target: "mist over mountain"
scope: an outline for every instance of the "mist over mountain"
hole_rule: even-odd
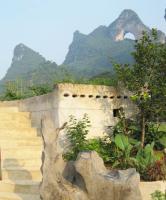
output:
[[[47,60],[42,56],[38,53],[23,44],[20,44],[15,47],[13,55],[12,63],[5,76],[0,82],[1,87],[5,82],[18,79],[23,79],[26,81],[31,81],[36,84],[46,82],[50,84],[59,80],[62,80],[65,76],[66,71],[74,76],[78,78],[82,77],[86,78],[90,78],[97,75],[102,74],[107,72],[109,74],[112,70],[112,62],[121,63],[132,63],[133,61],[131,53],[134,49],[134,45],[135,41],[124,37],[129,33],[133,34],[136,40],[140,39],[144,30],[150,34],[151,30],[145,25],[134,11],[130,10],[124,10],[115,21],[108,26],[100,26],[93,31],[87,35],[83,34],[78,31],[75,32],[73,36],[73,40],[70,46],[64,62],[62,66],[58,66],[55,62],[51,62]],[[163,43],[165,40],[165,35],[162,31],[158,31],[159,41]]]

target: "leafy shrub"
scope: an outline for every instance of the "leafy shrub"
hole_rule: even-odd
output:
[[[140,174],[141,178],[142,179],[146,181],[151,181],[166,180],[166,165],[164,155],[162,152],[157,152],[157,154],[154,150],[154,143],[150,144],[148,144],[143,148],[139,147],[136,155],[135,158],[134,166]]]
[[[114,169],[116,167],[117,167],[121,169],[126,169],[130,167],[133,167],[135,162],[136,162],[134,158],[132,156],[132,150],[133,146],[130,142],[128,137],[123,134],[119,134],[117,135],[112,139],[112,143],[114,143],[117,149],[117,153],[115,162],[113,164]]]
[[[104,139],[99,138],[95,138],[93,139],[87,140],[86,147],[85,145],[85,150],[90,151],[95,151],[101,156],[105,163],[110,161],[111,157],[110,159],[110,144],[105,141]]]
[[[19,92],[18,92],[17,88],[13,87],[13,88],[7,86],[5,89],[5,91],[3,95],[2,94],[1,99],[2,101],[7,100],[5,101],[18,100],[24,98],[24,96]]]
[[[82,151],[86,150],[86,146],[87,142],[86,137],[88,133],[88,129],[90,126],[90,122],[86,113],[82,119],[78,121],[77,119],[72,116],[70,116],[70,119],[68,124],[66,128],[67,136],[70,142],[70,148],[68,152],[63,155],[64,159],[69,160],[76,160],[78,153]]]
[[[152,195],[151,193],[152,200],[166,200],[166,193],[164,194],[163,192],[159,191],[155,191]]]
[[[45,84],[41,85],[38,85],[29,87],[28,89],[32,92],[32,96],[37,96],[41,95],[46,94],[52,91],[52,89],[49,85]]]
[[[153,164],[156,160],[153,149],[154,147],[154,143],[150,144],[148,144],[143,148],[139,148],[138,152],[137,153],[136,158],[141,168],[142,167],[146,168],[150,165]]]
[[[161,150],[165,148],[166,148],[166,133],[165,131],[161,131],[159,128],[159,126],[158,126],[154,123],[151,122],[147,124],[146,129],[145,144],[149,144],[153,142],[154,142],[154,146],[156,150]]]

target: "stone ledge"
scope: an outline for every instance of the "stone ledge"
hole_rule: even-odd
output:
[[[162,181],[155,181],[153,182],[140,182],[140,189],[143,199],[144,200],[151,200],[151,194],[155,192],[157,190],[164,192],[166,191],[166,182]]]

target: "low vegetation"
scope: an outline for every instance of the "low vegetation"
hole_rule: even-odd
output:
[[[0,95],[0,100],[3,101],[7,101],[18,100],[28,98],[33,96],[37,96],[41,95],[46,94],[52,91],[53,89],[54,88],[47,84],[36,85],[34,86],[29,86],[25,89],[21,88],[16,82],[11,83],[13,84],[6,84],[4,92]]]
[[[160,146],[160,152],[157,148],[156,141],[148,141],[143,149],[141,145],[141,140],[135,139],[135,135],[137,135],[137,126],[130,123],[130,125],[126,123],[122,123],[123,119],[119,119],[119,123],[114,127],[111,134],[104,138],[87,139],[88,131],[89,126],[90,128],[90,122],[86,114],[81,120],[78,120],[72,116],[71,116],[68,124],[66,128],[67,135],[70,142],[70,145],[67,152],[63,155],[65,160],[76,160],[78,153],[82,151],[94,151],[98,152],[103,159],[106,165],[113,169],[119,169],[136,168],[140,174],[142,180],[149,181],[166,180],[166,163],[165,156],[163,150],[166,146]],[[123,130],[129,130],[126,132]],[[160,144],[157,142],[158,146]],[[162,133],[166,134],[166,132]]]
[[[161,191],[156,191],[151,195],[152,199],[153,200],[165,200],[166,198],[166,193],[162,193]]]

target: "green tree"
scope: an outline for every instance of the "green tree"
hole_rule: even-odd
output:
[[[119,80],[121,84],[133,93],[132,100],[135,102],[139,109],[139,115],[141,131],[141,144],[143,148],[144,146],[146,125],[150,120],[156,121],[165,119],[166,114],[165,110],[166,84],[166,44],[162,44],[158,42],[157,32],[154,28],[150,36],[144,32],[142,38],[138,41],[136,41],[135,50],[132,54],[136,62],[132,65],[127,64],[123,65],[117,64],[115,65],[115,69]]]

